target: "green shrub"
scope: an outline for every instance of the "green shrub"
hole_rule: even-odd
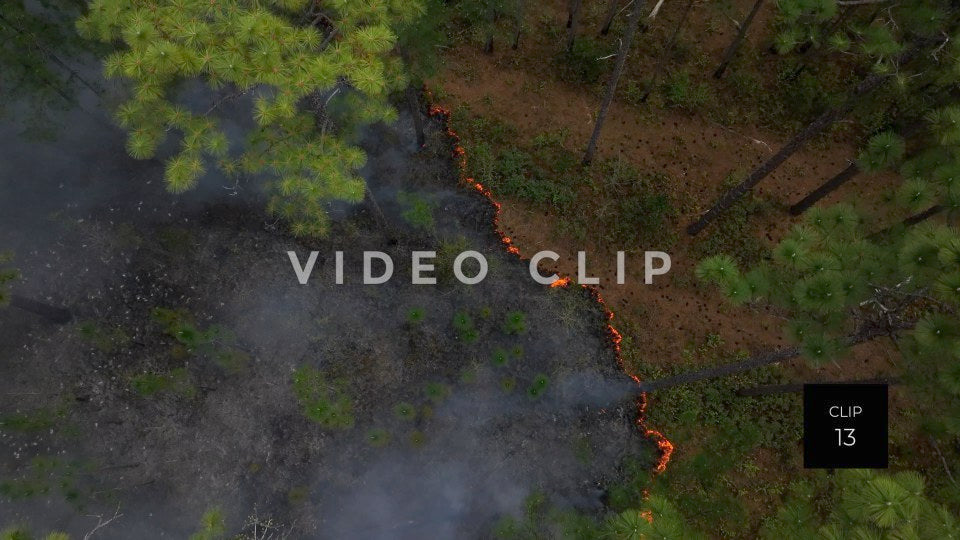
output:
[[[683,69],[670,75],[665,82],[663,89],[664,98],[668,106],[683,109],[689,111],[696,111],[708,101],[713,98],[712,88],[706,84],[696,84],[691,81],[689,73]]]
[[[196,388],[191,384],[189,374],[185,367],[177,368],[165,373],[149,372],[133,376],[130,381],[134,391],[140,396],[147,397],[163,392],[172,391],[184,397],[192,397],[196,392]]]
[[[58,422],[66,417],[66,407],[59,407],[57,408],[41,408],[28,413],[13,413],[0,417],[0,430],[26,433],[42,431],[48,430],[55,426]]]
[[[526,324],[526,315],[520,311],[511,311],[506,314],[503,329],[505,333],[515,335],[525,333],[527,329]]]
[[[407,315],[407,322],[411,324],[417,324],[423,321],[425,317],[426,313],[424,308],[419,307],[415,307],[408,310]]]
[[[414,193],[409,193],[402,191],[397,194],[397,201],[405,207],[402,216],[406,221],[415,227],[428,230],[433,230],[435,226],[433,211],[434,205],[426,199]]]
[[[509,356],[507,351],[503,349],[499,348],[494,351],[492,355],[491,360],[494,365],[498,367],[503,367],[507,365]]]
[[[590,36],[579,36],[574,43],[572,50],[565,50],[557,56],[555,63],[561,78],[568,82],[591,84],[597,83],[606,71],[610,61],[600,60],[616,52],[611,45],[602,42]]]
[[[390,433],[383,429],[375,428],[368,431],[366,438],[368,444],[373,447],[380,448],[387,446],[391,439]]]
[[[131,339],[120,327],[104,328],[91,321],[84,321],[78,325],[77,330],[81,337],[96,347],[96,348],[105,353],[112,353],[129,345]]]
[[[347,392],[348,382],[344,379],[336,379],[332,380],[322,371],[309,366],[302,366],[295,371],[293,377],[293,389],[306,417],[326,428],[335,429],[345,429],[353,427],[355,419],[353,413],[353,403]]]
[[[426,441],[426,436],[422,431],[418,430],[414,430],[409,436],[409,441],[412,446],[416,448],[419,448],[425,445]]]
[[[530,397],[535,398],[539,397],[546,391],[549,381],[548,377],[544,374],[538,374],[528,388],[527,392]]]
[[[479,333],[475,327],[472,319],[466,311],[458,311],[453,318],[453,325],[459,338],[466,343],[475,343],[479,338]]]
[[[435,403],[438,403],[449,397],[451,391],[450,387],[442,383],[436,382],[426,384],[425,393],[428,398]]]
[[[223,513],[219,508],[211,508],[204,513],[201,519],[201,529],[189,536],[189,540],[220,540],[226,537],[226,525]]]
[[[399,419],[407,421],[413,421],[416,417],[416,408],[411,404],[407,402],[400,402],[394,406],[394,413]]]

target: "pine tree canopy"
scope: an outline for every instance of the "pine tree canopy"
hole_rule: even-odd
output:
[[[165,180],[172,193],[192,189],[211,165],[231,174],[242,172],[269,177],[270,211],[288,220],[295,235],[322,236],[328,228],[325,206],[331,200],[359,201],[364,197],[365,183],[355,172],[364,162],[364,153],[352,143],[357,126],[396,118],[387,100],[388,93],[406,85],[407,76],[398,57],[392,53],[397,38],[393,28],[414,22],[424,11],[420,2],[407,0],[375,0],[370,2],[294,0],[95,0],[77,26],[84,36],[123,45],[104,60],[106,74],[130,82],[130,98],[117,109],[117,120],[129,133],[127,149],[134,158],[152,158],[171,133],[179,135],[179,151],[166,159]],[[251,115],[254,123],[242,144],[233,144],[216,112],[222,100],[248,95],[253,104]],[[208,88],[229,93],[207,110],[183,105],[178,91],[191,81],[202,81]]]
[[[763,539],[798,538],[837,540],[850,538],[877,539],[937,539],[960,538],[960,522],[943,506],[930,501],[924,493],[925,481],[921,475],[912,471],[902,471],[894,474],[876,473],[870,470],[842,470],[832,477],[825,493],[820,494],[817,498],[827,510],[826,515],[818,515],[811,503],[812,494],[794,495],[760,531]]]
[[[0,85],[3,89],[5,99],[0,102],[0,116],[6,116],[8,106],[21,100],[30,107],[29,113],[19,118],[28,123],[28,129],[42,128],[54,122],[52,111],[62,111],[75,102],[75,83],[89,84],[77,79],[78,74],[68,67],[64,60],[100,49],[93,44],[78,37],[73,24],[85,5],[74,0],[46,0],[35,2],[24,0],[5,0],[0,11]]]
[[[733,303],[764,302],[774,305],[789,317],[786,334],[799,345],[804,357],[815,366],[841,357],[849,347],[849,338],[871,331],[894,336],[903,356],[911,362],[904,376],[911,388],[923,393],[925,402],[943,412],[928,425],[935,432],[960,432],[960,350],[960,230],[942,225],[920,224],[908,229],[900,228],[883,235],[868,235],[859,215],[848,205],[812,208],[805,216],[805,223],[794,227],[774,249],[769,260],[744,273],[730,256],[720,255],[703,260],[697,269],[698,278],[716,284]]]

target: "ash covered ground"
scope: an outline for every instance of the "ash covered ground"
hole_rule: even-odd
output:
[[[601,308],[579,287],[551,289],[531,281],[525,263],[505,252],[492,228],[493,206],[481,195],[458,186],[448,140],[439,125],[430,123],[427,148],[417,152],[408,120],[367,130],[364,146],[370,156],[363,172],[373,196],[365,204],[336,206],[333,233],[324,241],[298,242],[264,212],[256,182],[207,175],[199,189],[179,197],[164,192],[161,161],[135,161],[125,155],[123,134],[96,113],[71,111],[53,141],[24,140],[13,123],[0,128],[0,249],[12,249],[22,277],[12,291],[22,297],[70,309],[73,321],[61,325],[12,305],[0,311],[0,526],[22,523],[39,532],[62,530],[80,538],[103,520],[119,516],[93,535],[98,538],[184,538],[197,529],[205,510],[222,508],[230,532],[239,532],[251,516],[274,520],[278,531],[299,538],[487,538],[498,517],[522,514],[526,497],[540,491],[556,506],[597,513],[625,458],[654,461],[653,446],[635,426],[634,383],[618,369]],[[490,273],[480,285],[461,285],[452,278],[452,257],[464,249],[480,250],[490,263]],[[360,284],[362,250],[380,250],[391,254],[397,267],[392,280],[379,286]],[[437,250],[438,286],[410,284],[410,251]],[[296,250],[303,261],[311,248],[321,253],[309,285],[299,285],[285,251]],[[334,251],[345,251],[345,285],[334,284]]]

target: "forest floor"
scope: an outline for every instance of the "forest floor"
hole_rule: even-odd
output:
[[[782,96],[772,55],[766,52],[775,5],[765,4],[742,51],[721,82],[709,77],[750,3],[740,0],[718,4],[694,2],[689,22],[673,52],[662,48],[680,15],[682,2],[668,3],[635,45],[602,133],[592,168],[579,167],[607,79],[605,66],[596,77],[582,77],[590,58],[570,60],[560,55],[565,37],[566,3],[557,1],[528,17],[517,51],[500,34],[490,55],[469,34],[445,53],[441,70],[428,84],[437,101],[451,110],[467,151],[467,175],[484,180],[502,206],[500,225],[524,255],[549,248],[562,256],[553,269],[567,276],[577,276],[577,251],[589,252],[588,273],[601,277],[601,293],[615,314],[614,323],[623,334],[627,368],[645,379],[736,359],[737,355],[770,350],[787,344],[780,314],[764,306],[732,307],[719,292],[698,283],[692,271],[704,256],[727,252],[746,264],[754,263],[800,218],[788,215],[787,208],[849,164],[857,156],[856,131],[870,119],[853,116],[797,153],[770,175],[745,201],[695,238],[682,229],[711,205],[727,186],[774,153],[802,123],[782,102],[771,106],[770,99]],[[777,369],[655,394],[650,400],[651,422],[679,445],[664,480],[683,509],[698,513],[697,523],[709,523],[712,515],[724,535],[754,534],[764,512],[777,507],[771,493],[784,493],[791,479],[812,475],[802,470],[798,394],[751,400],[732,397],[737,388],[766,383],[882,377],[894,371],[897,352],[889,341],[879,340],[856,347],[849,357],[814,370],[798,358]],[[639,171],[638,179],[655,174],[659,180],[635,196],[666,195],[673,209],[652,230],[638,236],[601,234],[611,229],[651,226],[648,221],[618,214],[618,198],[633,196],[628,191],[597,188],[608,182],[609,168],[596,165],[605,159],[625,163]],[[878,214],[878,206],[899,183],[893,173],[858,176],[820,203],[850,202],[877,230],[903,217]],[[912,438],[914,422],[906,396],[893,388],[893,460],[919,467],[934,463],[933,452]],[[596,36],[605,2],[587,5],[578,38],[593,55],[614,52],[618,27],[605,38]],[[672,272],[645,286],[641,274],[644,250],[664,250],[673,258]],[[547,186],[547,196],[516,189],[509,176],[517,172],[500,164],[518,155],[529,156],[521,176]],[[638,99],[659,54],[668,54],[667,66],[646,104]],[[616,250],[628,251],[628,283],[615,285]],[[755,427],[763,432],[737,438],[723,430],[750,431]],[[726,495],[740,502],[716,505]],[[850,82],[838,73],[837,89]],[[696,91],[708,96],[701,100],[688,97]]]

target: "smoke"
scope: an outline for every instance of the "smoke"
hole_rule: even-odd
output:
[[[485,538],[498,517],[522,514],[525,497],[541,490],[559,507],[599,513],[604,489],[614,482],[624,456],[650,457],[651,449],[634,427],[634,383],[617,368],[600,308],[579,288],[550,289],[531,282],[524,263],[504,252],[490,225],[494,211],[481,195],[458,187],[444,132],[431,125],[427,150],[417,151],[407,114],[394,126],[373,126],[364,133],[369,160],[361,172],[370,187],[370,201],[360,205],[333,205],[336,223],[330,238],[302,244],[287,236],[262,212],[263,201],[254,179],[234,190],[223,176],[210,172],[198,189],[181,197],[165,193],[161,160],[134,161],[124,153],[124,133],[101,125],[107,114],[96,120],[82,110],[69,112],[56,142],[24,141],[11,125],[0,126],[0,247],[14,248],[23,277],[18,292],[72,308],[79,323],[61,328],[8,309],[0,311],[0,356],[4,357],[0,415],[31,414],[47,408],[64,411],[39,431],[2,430],[0,466],[4,478],[47,486],[49,492],[0,505],[0,524],[22,520],[43,530],[59,528],[80,536],[97,524],[89,514],[124,515],[96,533],[103,538],[184,537],[197,528],[203,510],[219,505],[233,531],[253,512],[273,517],[300,538]],[[442,249],[464,244],[485,254],[491,271],[482,284],[467,287],[448,280],[434,287],[410,284],[409,255],[413,249]],[[301,365],[319,369],[352,398],[355,424],[350,430],[330,430],[309,421],[291,389],[292,373]],[[155,307],[186,310],[198,332],[222,328],[213,342],[191,351],[165,333],[150,313]],[[397,267],[392,281],[378,287],[360,284],[360,253],[366,249],[390,252]],[[133,392],[131,380],[142,374],[168,374],[185,373],[166,390],[146,397]],[[285,252],[321,252],[311,283],[299,286]],[[411,223],[401,191],[428,201],[433,226]],[[525,331],[515,335],[503,330],[504,317],[514,310],[525,314]],[[346,284],[334,284],[333,252],[346,252]],[[456,314],[468,313],[477,338],[466,338],[451,322]],[[32,459],[53,456],[58,464],[38,478]],[[68,478],[79,502],[67,504],[59,487]],[[401,418],[394,410],[402,402],[414,406],[414,419]],[[385,447],[370,444],[372,430],[390,435]],[[236,365],[223,363],[223,352],[237,353]],[[508,355],[506,366],[492,362],[495,353]],[[414,308],[424,310],[422,322],[409,319]],[[126,338],[102,341],[119,330]],[[428,384],[445,391],[431,396]],[[547,387],[530,392],[540,379]]]

